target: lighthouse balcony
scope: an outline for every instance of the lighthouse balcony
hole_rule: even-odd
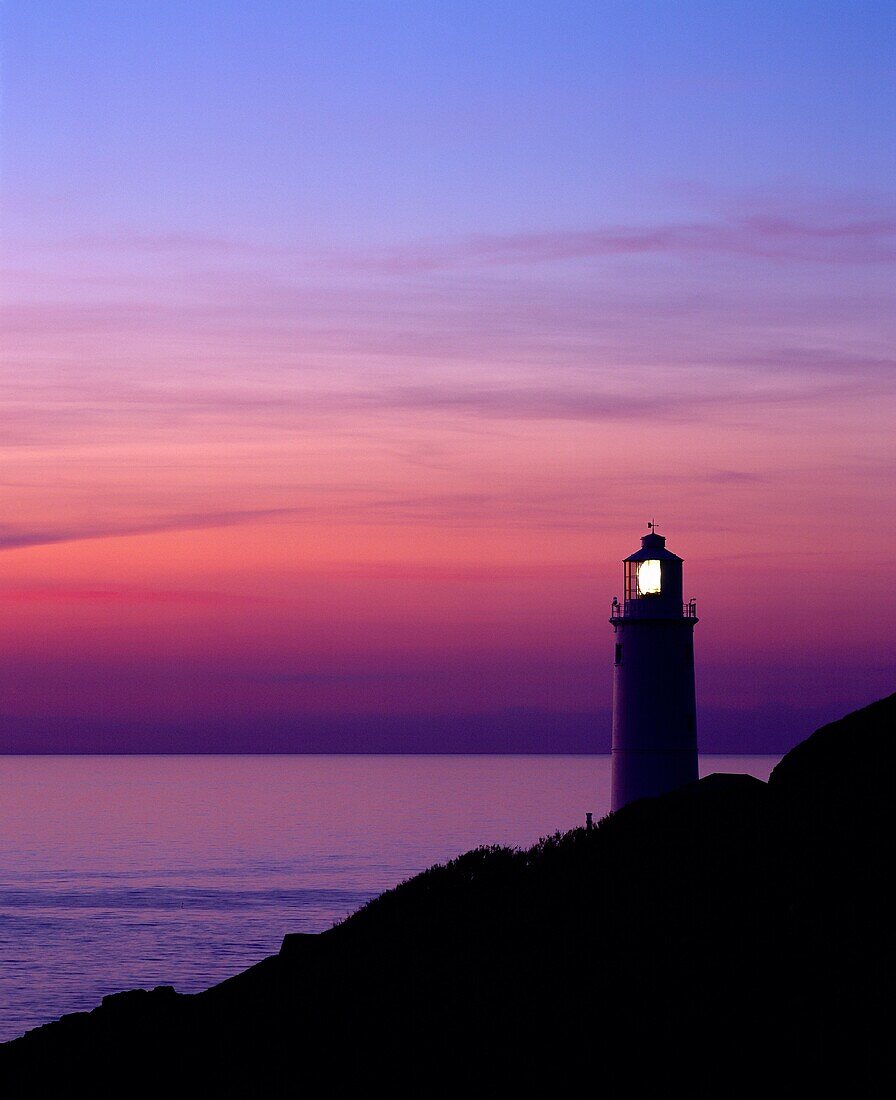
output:
[[[696,600],[692,599],[686,602],[670,604],[666,601],[645,597],[636,598],[626,599],[621,603],[614,599],[611,608],[611,621],[627,619],[661,618],[666,619],[676,619],[681,618],[697,621]]]

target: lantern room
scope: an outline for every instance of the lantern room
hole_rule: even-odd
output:
[[[641,549],[624,559],[624,603],[620,606],[617,600],[614,605],[614,618],[644,617],[694,617],[696,612],[691,603],[683,605],[682,559],[665,548],[665,537],[657,534],[651,523],[649,533],[641,537]]]

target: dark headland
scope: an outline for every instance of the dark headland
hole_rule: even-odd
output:
[[[483,848],[416,876],[321,935],[287,937],[280,954],[203,993],[185,997],[168,988],[117,994],[90,1013],[73,1014],[0,1047],[0,1097],[135,1096],[517,1095],[623,1097],[893,1096],[896,911],[896,699],[896,694],[819,730],[785,757],[766,784],[746,776],[714,775],[671,795],[632,804],[589,831],[580,829],[543,840],[527,852]]]

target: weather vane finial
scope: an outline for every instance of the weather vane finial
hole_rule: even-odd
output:
[[[649,530],[655,533],[656,524],[655,519],[651,519],[647,524]]]

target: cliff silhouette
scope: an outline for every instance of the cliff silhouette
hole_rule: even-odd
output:
[[[528,851],[482,847],[431,869],[377,898],[325,934],[287,936],[279,954],[198,995],[178,995],[170,987],[116,994],[92,1012],[66,1016],[0,1047],[0,1096],[323,1096],[379,1092],[398,1096],[574,1094],[592,1092],[599,1097],[896,1096],[893,1035],[896,835],[896,699],[895,694],[819,730],[785,756],[766,784],[747,776],[716,774],[671,794],[630,805],[594,826],[543,839]]]

